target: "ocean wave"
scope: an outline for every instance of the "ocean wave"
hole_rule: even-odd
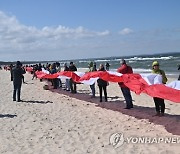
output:
[[[137,68],[133,68],[133,72],[136,73],[141,73],[139,72],[145,73],[149,73],[153,71],[151,69],[147,69]]]
[[[114,60],[102,59],[97,59],[99,60],[95,60],[95,62],[103,62],[112,61]]]
[[[87,63],[91,61],[89,60],[81,60],[77,62],[81,63]]]
[[[82,63],[88,63],[92,61],[97,62],[109,62],[114,60],[102,59],[98,59],[96,60],[80,60],[77,62]]]
[[[131,61],[129,62],[132,63],[136,61],[145,61],[150,60],[148,61],[159,60],[174,60],[179,58],[180,57],[168,56],[163,56],[159,57],[137,57],[123,58],[127,61]],[[112,59],[96,59],[92,60],[86,59],[88,60],[84,59],[86,60],[80,60],[77,62],[82,63],[87,63],[91,61],[100,62],[114,62],[121,61],[122,58],[116,58]]]
[[[140,61],[153,60],[166,60],[175,59],[179,57],[168,56],[166,57],[134,57],[127,59],[124,60],[131,60],[132,62],[132,60],[136,61]]]

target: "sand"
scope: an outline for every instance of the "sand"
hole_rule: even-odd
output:
[[[1,70],[0,73],[0,99],[0,154],[70,154],[74,153],[81,154],[87,153],[100,154],[114,154],[118,153],[127,154],[176,154],[180,153],[180,104],[171,102],[166,100],[166,115],[163,117],[154,117],[155,111],[153,100],[150,96],[144,94],[138,95],[132,92],[132,96],[134,101],[134,108],[130,110],[124,110],[125,105],[123,97],[119,87],[116,83],[111,83],[108,87],[108,102],[99,103],[99,97],[98,88],[96,87],[96,98],[91,99],[89,86],[81,84],[77,85],[78,94],[70,94],[70,93],[60,89],[53,90],[51,86],[49,90],[43,90],[43,85],[47,84],[45,81],[41,82],[37,79],[31,80],[31,74],[25,74],[25,81],[28,83],[22,85],[22,92],[21,96],[22,102],[12,102],[12,94],[13,86],[10,80],[10,72]],[[163,141],[159,143],[152,140],[147,143],[138,143],[138,138],[143,138],[157,139],[161,138],[164,140],[168,137],[172,139],[171,143],[166,143]],[[114,140],[112,135],[116,133],[122,133],[124,137],[125,141],[123,145],[120,145],[120,140],[116,145],[112,145]],[[127,141],[131,139],[131,143]]]

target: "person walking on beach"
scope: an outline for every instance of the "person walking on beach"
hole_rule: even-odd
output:
[[[71,77],[70,81],[70,85],[71,93],[77,93],[76,88],[76,84],[72,79]],[[70,62],[69,71],[73,71],[71,72],[77,71],[77,69],[75,65],[74,66],[73,62]]]
[[[120,82],[118,83],[121,89],[121,90],[126,102],[126,106],[125,109],[129,109],[133,108],[132,98],[130,90],[127,86],[125,86],[123,82]],[[120,63],[122,65],[118,68],[117,72],[120,73],[125,74],[129,74],[133,73],[132,67],[127,65],[125,60],[123,58]]]
[[[154,103],[155,103],[156,111],[156,115],[154,116],[164,116],[165,108],[165,106],[164,99],[156,97],[153,97]],[[165,84],[166,84],[167,80],[167,78],[164,71],[159,68],[159,64],[158,61],[154,61],[152,64],[152,72],[153,74],[157,74],[162,75],[162,83]]]
[[[104,80],[99,78],[97,81],[99,89],[100,97],[100,102],[102,102],[102,89],[104,91],[105,101],[105,102],[109,101],[107,99],[107,88],[108,82]],[[97,71],[106,71],[103,64],[100,64],[99,70]]]
[[[22,101],[20,99],[21,87],[22,83],[22,79],[24,72],[22,68],[22,63],[19,61],[17,61],[15,69],[14,67],[12,71],[13,77],[13,84],[14,88],[13,93],[13,101],[16,101],[16,93],[17,95],[17,102],[18,102]]]
[[[88,66],[89,68],[89,72],[92,72],[97,71],[96,67],[96,63],[94,62],[95,63],[91,62],[90,62]],[[91,85],[90,86],[92,92],[92,96],[90,97],[95,98],[95,83]]]

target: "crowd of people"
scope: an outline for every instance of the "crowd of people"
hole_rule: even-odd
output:
[[[15,66],[11,64],[10,66],[5,68],[6,70],[10,70],[11,76],[11,81],[13,81],[14,90],[13,91],[13,101],[17,101],[17,102],[21,101],[20,97],[21,89],[22,82],[24,82],[24,78],[25,77],[22,75],[26,73],[25,68],[20,61],[17,61],[16,65]],[[64,64],[64,69],[61,69],[60,63],[56,62],[57,63],[43,65],[39,64],[31,65],[32,69],[32,76],[33,74],[32,81],[35,77],[37,80],[36,71],[42,71],[42,68],[46,70],[51,74],[53,74],[62,71],[70,71],[74,72],[77,71],[77,68],[73,62],[70,62],[69,67],[67,63]],[[117,83],[119,84],[120,88],[125,100],[126,104],[125,109],[132,109],[133,107],[133,101],[130,89],[122,82]],[[108,82],[100,78],[97,80],[97,84],[99,89],[99,101],[102,102],[103,100],[103,92],[104,94],[104,101],[107,102],[108,100],[107,91],[107,87],[109,84]],[[153,98],[155,104],[156,114],[156,116],[164,116],[165,108],[165,106],[164,99],[156,97]],[[162,75],[162,83],[166,85],[167,79],[167,78],[164,71],[160,69],[160,65],[157,60],[152,63],[152,73]],[[128,65],[124,59],[123,58],[120,62],[120,66],[117,70],[118,73],[125,74],[129,74],[133,73],[133,71],[132,67]],[[74,94],[77,93],[77,83],[70,78],[71,79],[66,79],[65,82],[64,90],[69,91]],[[91,62],[88,64],[89,72],[100,71],[109,71],[110,64],[106,63],[104,68],[104,64],[100,64],[99,69],[96,68],[96,64],[95,62]],[[56,78],[50,80],[54,89],[61,88],[62,88],[62,82],[60,78]],[[90,88],[92,93],[92,98],[96,98],[96,94],[95,83],[91,85],[90,84]],[[179,68],[177,69],[180,69],[180,65]]]

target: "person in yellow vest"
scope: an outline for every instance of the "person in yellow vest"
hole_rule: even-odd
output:
[[[157,112],[155,116],[164,116],[165,108],[165,106],[164,99],[156,97],[153,98],[155,105],[156,109],[156,113]],[[166,84],[167,80],[167,78],[164,71],[159,68],[159,63],[158,61],[154,61],[152,64],[152,73],[162,75],[162,83],[165,84]]]

